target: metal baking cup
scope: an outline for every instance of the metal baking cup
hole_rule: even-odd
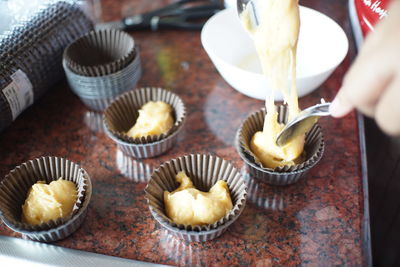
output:
[[[126,93],[118,97],[104,112],[104,120],[105,130],[109,137],[116,142],[120,150],[126,154],[138,158],[150,158],[162,154],[172,147],[176,143],[179,133],[183,127],[186,115],[186,108],[181,98],[177,95],[165,89],[159,88],[139,88]],[[125,134],[135,123],[138,117],[138,110],[149,101],[163,101],[172,106],[175,123],[172,128],[165,134],[157,136],[151,136],[139,138],[131,138]]]
[[[135,48],[136,51],[135,56],[131,62],[124,68],[114,73],[108,75],[93,77],[79,75],[73,72],[67,65],[66,61],[63,59],[63,65],[69,85],[72,90],[84,103],[88,107],[93,110],[100,111],[104,110],[116,97],[123,93],[136,87],[137,82],[141,78],[142,72],[139,49]]]
[[[126,91],[133,89],[141,75],[141,67],[139,50],[132,61],[123,69],[114,73],[107,75],[96,77],[91,77],[78,75],[71,71],[66,64],[65,59],[63,62],[63,66],[67,76],[67,79],[73,91],[80,96],[88,98],[111,97]]]
[[[248,116],[239,129],[237,135],[236,145],[238,153],[245,162],[251,176],[269,184],[280,185],[288,185],[296,182],[307,173],[309,169],[316,165],[322,157],[325,145],[322,134],[321,127],[316,123],[306,135],[304,148],[305,156],[305,161],[299,164],[288,166],[278,167],[274,169],[264,167],[250,149],[250,142],[253,135],[258,131],[262,130],[265,117],[265,110],[264,108]],[[278,108],[278,123],[286,123],[288,115],[287,112],[287,106],[281,104]]]
[[[50,242],[62,239],[73,233],[82,223],[86,215],[92,192],[92,187],[90,178],[86,171],[76,164],[66,159],[55,157],[41,157],[24,163],[12,170],[3,180],[0,185],[0,217],[7,226],[14,231],[20,233],[33,240],[46,242]],[[78,196],[77,201],[74,206],[72,214],[68,217],[60,219],[39,225],[32,225],[22,222],[21,218],[22,214],[22,205],[24,204],[28,191],[32,185],[41,180],[47,183],[61,178],[74,182],[77,186],[78,190]]]
[[[146,197],[152,216],[164,227],[172,234],[190,242],[204,242],[218,237],[227,230],[228,226],[230,225],[239,217],[245,206],[246,200],[246,185],[239,171],[229,162],[218,157],[210,155],[192,154],[174,159],[163,164],[157,169],[153,173],[145,190]],[[213,224],[205,225],[197,225],[193,226],[189,225],[177,224],[170,220],[165,213],[163,196],[165,191],[173,192],[178,186],[174,176],[180,171],[184,171],[191,179],[195,187],[202,191],[207,191],[219,180],[224,180],[228,185],[233,205],[232,210],[224,217]]]
[[[128,34],[122,31],[110,29],[105,30],[92,31],[71,44],[65,49],[63,57],[68,68],[79,75],[88,76],[105,76],[116,72],[124,68],[135,56],[135,43],[133,38]]]

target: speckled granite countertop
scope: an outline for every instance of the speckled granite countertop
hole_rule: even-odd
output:
[[[13,124],[0,134],[0,177],[4,177],[12,168],[27,160],[44,155],[62,156],[77,162],[88,171],[92,179],[93,193],[86,220],[78,231],[64,240],[54,243],[60,246],[144,261],[176,265],[252,265],[259,266],[282,265],[286,266],[299,265],[325,266],[340,265],[365,265],[370,244],[364,240],[367,227],[365,218],[361,158],[357,120],[355,112],[343,120],[325,119],[320,121],[326,140],[326,149],[323,159],[309,174],[306,179],[288,187],[272,187],[249,180],[250,197],[242,214],[222,237],[206,243],[186,243],[168,235],[151,217],[143,193],[149,173],[166,160],[189,153],[211,153],[232,161],[239,168],[246,172],[240,159],[233,146],[235,133],[243,119],[250,113],[263,106],[263,102],[251,99],[236,92],[221,78],[201,46],[199,32],[166,31],[162,32],[140,32],[132,34],[141,49],[144,75],[138,86],[151,86],[168,87],[181,96],[187,105],[188,113],[187,123],[178,145],[164,155],[157,158],[138,161],[124,156],[102,131],[100,116],[88,110],[68,88],[65,82],[50,91],[33,106],[23,113]],[[119,1],[103,0],[102,15],[106,21],[126,15],[152,9],[168,3],[170,1]],[[329,79],[317,90],[300,100],[301,108],[316,103],[322,98],[331,100],[336,92],[355,52],[351,44],[349,55]],[[323,1],[310,0],[300,1],[302,5],[310,6],[329,15],[343,27],[352,41],[346,1]],[[0,224],[0,235],[17,236],[4,225]]]

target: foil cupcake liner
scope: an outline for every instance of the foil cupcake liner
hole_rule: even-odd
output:
[[[289,166],[278,167],[274,169],[264,167],[250,149],[250,142],[253,135],[258,131],[262,131],[265,115],[265,108],[251,114],[243,123],[239,129],[237,135],[237,142],[236,146],[239,154],[246,164],[249,170],[249,174],[253,177],[270,184],[279,185],[288,185],[296,182],[308,172],[311,168],[317,164],[322,157],[325,145],[321,128],[317,123],[312,128],[306,135],[304,148],[305,154],[305,159],[302,163]],[[282,105],[278,107],[278,122],[282,123],[282,122],[286,123],[288,115],[287,112],[287,106]]]
[[[136,89],[121,96],[104,112],[105,124],[106,126],[111,133],[118,138],[126,142],[141,144],[145,144],[159,141],[173,133],[183,124],[186,114],[186,108],[181,98],[170,91],[160,88],[142,88],[140,89]],[[162,101],[168,104],[173,108],[174,112],[173,116],[175,122],[173,126],[167,133],[156,136],[150,136],[138,138],[134,138],[130,137],[125,134],[135,123],[138,117],[140,108],[150,101]]]
[[[97,76],[105,76],[116,72],[124,68],[135,56],[135,43],[133,38],[128,34],[122,31],[110,29],[105,30],[92,31],[71,44],[65,49],[63,57],[68,67],[75,73],[79,75],[96,77]]]
[[[122,140],[116,137],[110,132],[106,126],[104,127],[106,133],[117,145],[120,150],[127,155],[138,159],[149,158],[155,157],[164,153],[170,149],[176,144],[178,137],[183,125],[170,135],[164,139],[152,143],[140,144],[129,143]]]
[[[172,234],[190,242],[204,242],[218,237],[227,230],[228,226],[230,225],[239,217],[245,206],[246,200],[246,185],[239,171],[229,162],[218,157],[210,155],[192,154],[174,159],[163,164],[157,169],[153,173],[145,190],[146,198],[148,202],[151,213],[155,220],[164,227]],[[219,180],[223,180],[227,182],[233,204],[232,210],[225,216],[213,224],[192,226],[190,225],[177,224],[167,217],[164,206],[163,195],[164,191],[174,191],[178,186],[175,180],[175,176],[180,171],[184,171],[191,179],[195,187],[202,191],[207,191]]]
[[[117,143],[120,150],[129,155],[138,158],[147,158],[156,156],[161,154],[168,150],[176,143],[179,133],[182,129],[186,118],[186,108],[181,98],[177,95],[167,90],[160,88],[139,88],[126,93],[118,97],[104,112],[104,123],[106,131],[109,137]],[[150,136],[139,138],[131,138],[125,134],[135,123],[138,116],[138,111],[143,105],[150,101],[163,101],[171,105],[175,122],[173,126],[167,133],[156,136]]]
[[[46,242],[50,242],[62,239],[73,233],[80,226],[84,219],[87,212],[87,208],[91,198],[92,188],[90,178],[86,171],[73,162],[62,158],[54,157],[41,157],[24,163],[12,170],[3,180],[0,185],[0,217],[7,226],[14,231],[20,233],[33,240]],[[78,197],[73,209],[72,214],[66,218],[62,218],[38,225],[31,225],[22,221],[22,205],[24,204],[28,191],[32,185],[41,180],[47,183],[61,178],[74,182],[77,186],[78,192]]]
[[[67,80],[72,91],[81,98],[88,99],[94,99],[113,98],[135,87],[142,74],[139,50],[136,55],[130,63],[124,68],[114,73],[108,75],[96,77],[89,77],[76,74],[69,68],[63,59],[63,65]]]

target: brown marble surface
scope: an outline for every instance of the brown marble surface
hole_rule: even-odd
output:
[[[127,258],[174,265],[250,265],[259,266],[282,265],[286,266],[297,265],[325,266],[340,265],[364,265],[369,244],[363,242],[364,224],[364,205],[358,130],[355,113],[340,120],[324,119],[320,121],[326,140],[326,149],[322,161],[311,170],[307,178],[294,185],[283,187],[267,186],[248,179],[243,164],[233,146],[236,130],[247,115],[263,106],[263,102],[251,99],[235,91],[221,78],[201,46],[199,32],[166,31],[162,32],[136,32],[132,33],[141,50],[144,74],[138,86],[156,86],[170,88],[181,96],[187,105],[188,115],[186,126],[178,144],[166,154],[156,158],[138,161],[127,157],[117,150],[115,145],[102,131],[100,115],[89,111],[68,88],[65,82],[56,87],[21,115],[13,124],[0,134],[0,178],[24,161],[45,155],[62,156],[77,162],[89,172],[93,185],[93,194],[86,219],[80,229],[64,240],[54,243],[60,246]],[[237,167],[241,168],[249,184],[250,197],[243,213],[224,235],[214,241],[188,244],[169,235],[151,217],[143,193],[149,173],[162,162],[189,153],[211,153],[232,161]],[[170,1],[119,1],[103,0],[102,5],[102,16],[105,21],[162,6]],[[317,90],[300,100],[301,108],[317,103],[321,97],[329,100],[333,98],[354,55],[352,44],[348,56],[330,78]],[[310,6],[329,15],[343,27],[352,42],[347,10],[347,1],[323,1],[309,0],[299,2],[303,5]],[[0,224],[0,234],[21,237],[7,228],[4,224]]]

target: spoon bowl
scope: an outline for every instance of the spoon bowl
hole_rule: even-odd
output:
[[[283,146],[288,143],[296,137],[309,131],[312,127],[318,120],[322,116],[330,116],[329,108],[331,103],[322,103],[310,107],[304,110],[297,115],[294,119],[287,123],[283,129],[278,135],[276,142],[277,146]]]

